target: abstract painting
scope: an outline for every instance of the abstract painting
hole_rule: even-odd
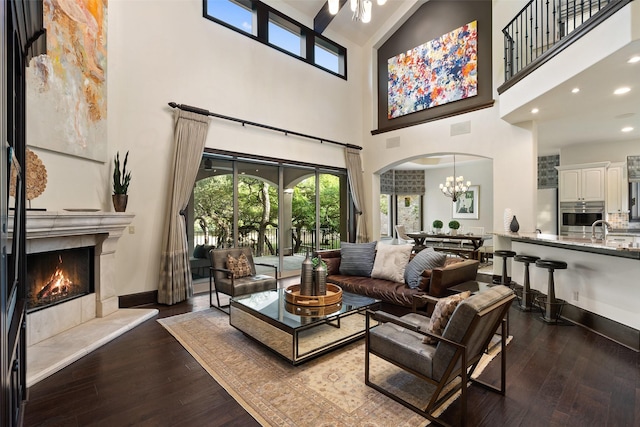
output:
[[[44,0],[44,25],[47,31],[47,54],[32,59],[27,70],[27,141],[28,145],[103,162],[107,160],[107,94],[106,84],[107,38],[107,0]]]
[[[419,111],[477,95],[477,21],[473,21],[448,33],[389,59],[388,64],[388,118],[392,119]]]

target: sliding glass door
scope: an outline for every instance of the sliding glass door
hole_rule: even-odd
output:
[[[209,245],[215,247],[250,246],[257,262],[277,264],[283,276],[298,274],[305,255],[316,250],[340,248],[340,240],[348,240],[350,201],[347,189],[346,170],[330,170],[310,165],[299,165],[275,161],[251,159],[232,156],[204,154],[189,210],[190,220],[189,239],[194,248],[198,245]]]

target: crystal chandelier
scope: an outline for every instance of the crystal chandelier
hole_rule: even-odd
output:
[[[446,178],[445,184],[440,184],[439,187],[445,196],[451,197],[453,202],[456,202],[458,198],[461,194],[467,192],[472,182],[467,181],[465,185],[463,175],[456,177],[455,160],[455,154],[453,157],[453,175]]]
[[[350,7],[353,14],[352,19],[355,21],[360,21],[364,23],[367,23],[371,21],[372,0],[350,0]],[[340,0],[328,0],[329,6],[329,12],[333,15],[337,14],[340,8]],[[381,6],[381,5],[385,4],[387,0],[377,0],[377,4]]]

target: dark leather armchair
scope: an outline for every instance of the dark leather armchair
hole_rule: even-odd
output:
[[[210,306],[220,309],[228,314],[224,309],[229,305],[220,306],[219,292],[234,297],[263,291],[277,289],[277,266],[263,263],[254,263],[251,248],[247,247],[241,247],[238,248],[213,249],[209,251],[209,257],[211,265],[211,269],[209,282],[210,288]],[[228,268],[227,261],[227,254],[237,259],[241,256],[241,253],[245,255],[249,263],[250,269],[250,275],[243,277],[235,277],[235,274]],[[259,265],[274,268],[274,276],[260,274],[256,274],[255,265]],[[213,304],[212,295],[214,288],[216,293],[217,306]]]
[[[383,312],[368,312],[366,322],[365,383],[377,390],[437,424],[442,423],[432,414],[438,407],[457,391],[461,391],[459,402],[461,406],[459,425],[464,425],[467,405],[467,383],[471,381],[493,391],[505,395],[506,353],[506,323],[505,316],[515,296],[510,288],[499,285],[465,299],[457,306],[441,336],[428,332],[429,318],[415,312],[399,317]],[[377,358],[384,359],[412,375],[433,385],[433,393],[420,397],[421,403],[411,402],[400,397],[395,393],[372,381],[370,373],[372,360],[375,362]],[[471,377],[499,326],[501,326],[501,374],[500,387],[484,383]],[[436,344],[429,344],[422,342],[425,335],[436,339]],[[453,381],[459,377],[461,381]]]

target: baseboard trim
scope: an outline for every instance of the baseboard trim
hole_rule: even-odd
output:
[[[119,308],[128,308],[140,306],[157,303],[158,293],[159,291],[156,290],[152,291],[144,292],[119,296]]]
[[[631,349],[640,353],[640,331],[607,318],[601,316],[570,304],[566,304],[563,309],[562,313],[562,317],[589,330]]]
[[[566,320],[577,325],[585,328],[595,333],[611,340],[619,344],[640,353],[640,331],[636,329],[594,313],[568,303],[566,303],[562,310],[561,317]],[[522,289],[522,285],[516,284],[516,289]],[[547,296],[543,292],[539,295]]]

